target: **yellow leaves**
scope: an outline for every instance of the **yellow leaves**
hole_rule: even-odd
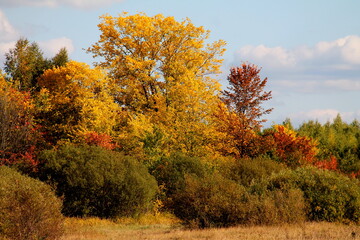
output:
[[[111,134],[116,123],[116,117],[121,108],[114,101],[111,92],[114,88],[111,79],[107,78],[104,71],[98,67],[93,69],[85,63],[71,61],[64,66],[46,70],[39,80],[39,86],[42,88],[37,98],[39,102],[39,109],[44,116],[48,115],[52,117],[51,121],[56,122],[56,126],[52,127],[54,132],[58,131],[67,136],[71,136],[91,131],[102,133]],[[47,119],[42,120],[47,122]]]
[[[103,60],[98,65],[106,68],[116,84],[116,100],[130,116],[122,127],[121,139],[127,139],[126,144],[135,151],[141,149],[132,140],[137,138],[141,142],[150,142],[159,148],[157,152],[181,151],[204,156],[205,148],[209,154],[215,130],[212,115],[219,101],[217,94],[220,90],[219,84],[208,75],[218,72],[224,50],[225,41],[206,44],[209,34],[203,27],[196,27],[188,18],[179,22],[173,17],[166,17],[160,14],[151,17],[143,13],[132,15],[124,13],[116,17],[107,15],[101,17],[101,22],[98,26],[101,32],[100,40],[87,50],[95,56],[101,56]]]
[[[117,82],[120,89],[117,101],[135,111],[142,112],[153,109],[158,103],[157,101],[165,102],[174,97],[168,95],[173,92],[172,87],[178,83],[186,85],[186,82],[198,81],[210,85],[210,81],[204,81],[208,73],[219,73],[219,64],[222,60],[218,58],[223,54],[225,41],[220,41],[205,46],[204,42],[209,36],[209,31],[205,31],[203,27],[195,27],[188,18],[179,23],[172,17],[165,17],[161,14],[150,17],[143,13],[130,16],[124,13],[117,17],[103,16],[99,28],[102,33],[98,42],[87,50],[95,56],[102,56],[105,60],[98,65],[108,68],[110,74]],[[159,96],[165,99],[160,101]]]
[[[71,61],[63,67],[48,69],[40,78],[38,82],[40,87],[48,89],[53,95],[59,95],[59,101],[69,101],[77,96],[86,96],[90,97],[97,88],[101,89],[106,87],[109,83],[105,76],[104,72],[99,68],[91,69],[87,64],[73,61]]]

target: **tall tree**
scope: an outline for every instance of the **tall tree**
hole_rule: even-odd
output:
[[[67,49],[64,47],[65,48],[61,48],[57,54],[51,59],[51,63],[52,67],[59,67],[64,66],[69,62],[69,58]]]
[[[15,48],[9,50],[9,52],[5,54],[6,60],[4,69],[8,76],[14,81],[18,83],[20,90],[34,90],[37,86],[37,79],[43,72],[46,67],[46,62],[40,49],[37,43],[30,43],[26,38],[20,38],[16,43]]]
[[[238,158],[247,157],[253,157],[266,151],[269,140],[265,137],[259,137],[258,131],[263,121],[259,119],[262,115],[270,113],[272,109],[265,110],[261,107],[261,103],[271,98],[271,92],[263,92],[268,78],[261,80],[259,74],[260,70],[254,65],[244,63],[241,67],[231,68],[228,78],[229,84],[228,90],[222,91],[222,98],[223,104],[220,104],[218,110],[215,115],[217,119],[219,131],[225,134],[227,140],[220,146],[220,150],[226,155],[232,155]]]
[[[224,51],[224,41],[219,41],[207,44],[205,42],[209,36],[209,32],[202,27],[195,27],[188,18],[178,23],[173,17],[166,17],[162,15],[148,16],[144,14],[138,14],[130,16],[123,14],[117,17],[103,16],[99,28],[101,32],[100,40],[87,50],[95,57],[100,57],[99,65],[107,69],[111,77],[115,80],[117,87],[115,98],[118,103],[129,114],[127,130],[132,129],[124,143],[127,144],[137,137],[143,142],[140,148],[152,143],[152,147],[163,140],[162,146],[166,148],[176,148],[181,151],[192,152],[204,145],[209,134],[210,117],[218,99],[216,95],[220,90],[219,84],[208,75],[219,73],[221,58]],[[167,152],[162,148],[160,152]]]
[[[268,114],[274,109],[262,109],[261,104],[265,101],[271,99],[271,91],[268,92],[264,91],[267,82],[267,78],[261,80],[259,74],[261,69],[254,65],[250,64],[243,63],[241,67],[235,67],[230,69],[230,74],[228,77],[229,85],[228,90],[223,91],[223,100],[227,105],[230,111],[234,112],[242,118],[246,119],[249,123],[250,127],[259,127],[261,123],[266,120],[259,120],[263,114]]]
[[[95,56],[104,59],[98,64],[109,70],[112,77],[117,81],[119,88],[117,99],[119,103],[127,108],[138,111],[153,109],[158,109],[161,104],[169,105],[173,101],[177,94],[174,90],[180,85],[185,85],[191,82],[204,82],[208,85],[214,85],[210,79],[204,79],[207,74],[219,72],[219,65],[223,61],[218,58],[224,51],[224,42],[220,41],[206,45],[205,41],[209,36],[209,32],[200,27],[194,26],[189,19],[179,22],[172,17],[165,17],[159,14],[153,17],[142,14],[129,16],[122,14],[117,17],[107,16],[101,16],[102,22],[98,25],[101,32],[100,40],[87,50]]]

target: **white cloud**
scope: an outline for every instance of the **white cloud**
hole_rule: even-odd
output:
[[[253,60],[255,62],[265,63],[269,67],[281,68],[284,67],[290,67],[295,65],[295,60],[292,53],[285,49],[281,47],[270,48],[263,45],[256,46],[252,46],[248,45],[249,46],[242,47],[236,54],[243,59],[249,60]]]
[[[50,57],[54,56],[61,48],[65,47],[70,55],[74,50],[74,46],[71,39],[65,37],[61,37],[63,38],[52,39],[48,41],[42,41],[38,43],[40,47],[44,52],[45,56]]]
[[[263,45],[255,46],[243,46],[236,54],[236,62],[247,61],[262,67],[262,72],[266,74],[274,86],[289,90],[290,89],[302,92],[307,92],[329,90],[360,91],[360,37],[353,35],[331,41],[325,41],[319,42],[313,46],[300,46],[292,49],[288,49],[281,47],[268,47]]]
[[[296,125],[298,125],[304,122],[311,120],[317,121],[323,124],[327,122],[332,122],[339,113],[342,119],[342,120],[349,123],[356,119],[360,120],[360,110],[351,112],[342,112],[335,109],[313,109],[313,110],[291,114],[289,116],[292,122]]]
[[[0,6],[16,7],[21,6],[25,6],[46,7],[50,7],[67,6],[86,9],[94,8],[109,5],[113,3],[118,3],[124,1],[122,0],[1,0],[0,2]]]
[[[8,20],[4,13],[0,9],[0,68],[2,68],[5,61],[5,53],[9,52],[9,50],[15,47],[16,41],[20,38],[20,34],[11,24]],[[61,38],[51,39],[47,41],[42,41],[38,43],[41,49],[44,53],[46,57],[53,57],[61,48],[65,47],[70,55],[74,50],[74,46],[71,39],[64,37]],[[33,1],[36,2],[41,2],[39,1]]]
[[[14,28],[8,20],[4,13],[0,10],[0,42],[13,40],[14,39],[18,37],[19,35],[18,31]]]
[[[350,91],[360,91],[360,79],[356,80],[342,79],[338,79],[336,80],[330,80],[324,81],[324,86],[329,88],[341,90]]]
[[[49,7],[53,7],[57,5],[56,0],[1,0],[0,2],[0,6],[12,7],[23,6],[34,6],[39,7],[44,6]]]
[[[244,46],[236,53],[237,57],[236,58],[248,61],[252,61],[264,66],[277,67],[281,68],[284,67],[294,67],[298,69],[302,67],[310,66],[316,63],[324,66],[333,67],[348,65],[352,67],[358,67],[360,64],[360,36],[346,36],[348,37],[341,38],[334,41],[326,42],[324,41],[317,43],[314,47],[302,46],[292,49],[286,49],[282,47],[267,47],[263,45],[255,46]]]

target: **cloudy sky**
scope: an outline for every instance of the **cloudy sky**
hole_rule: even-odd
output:
[[[218,77],[225,88],[227,75],[230,67],[238,66],[245,61],[255,64],[262,68],[262,77],[268,77],[268,90],[273,90],[273,99],[265,105],[274,108],[273,113],[267,117],[269,123],[280,123],[289,116],[295,125],[311,119],[323,122],[333,119],[339,112],[343,119],[350,122],[356,118],[360,121],[360,0],[354,0],[242,0],[69,0],[0,0],[0,66],[8,49],[14,46],[15,41],[21,37],[38,42],[47,57],[51,57],[62,47],[66,46],[73,60],[85,62],[90,64],[95,60],[83,50],[98,40],[99,34],[97,27],[100,15],[107,14],[115,16],[124,11],[134,14],[140,12],[150,15],[161,13],[167,16],[174,16],[179,20],[189,17],[195,25],[202,26],[211,31],[211,41],[222,39],[227,42],[227,51],[224,57],[223,74]]]

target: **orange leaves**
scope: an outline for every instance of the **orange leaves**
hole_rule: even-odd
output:
[[[221,104],[219,110],[215,115],[218,121],[219,131],[227,134],[226,143],[222,149],[228,154],[234,155],[238,158],[255,156],[262,153],[266,152],[269,138],[259,135],[258,131],[260,131],[260,123],[266,120],[258,120],[262,115],[270,113],[272,109],[265,110],[260,106],[262,102],[269,100],[271,97],[271,92],[263,92],[267,79],[261,80],[259,76],[260,69],[253,65],[244,63],[241,67],[233,68],[230,69],[230,74],[228,77],[229,84],[228,91],[222,91],[223,95],[221,99],[224,104]]]
[[[239,116],[233,112],[229,112],[227,108],[221,103],[218,110],[215,114],[217,120],[217,124],[218,132],[220,133],[217,145],[220,152],[225,155],[230,155],[234,156],[238,158],[247,157],[253,156],[257,154],[257,148],[259,137],[255,131],[250,127],[248,119]]]
[[[317,161],[314,165],[319,168],[324,169],[336,171],[338,170],[338,162],[335,156],[331,155],[329,160]]]
[[[33,167],[37,165],[34,154],[36,148],[35,145],[38,141],[40,137],[33,119],[34,109],[35,106],[30,96],[29,92],[24,92],[17,90],[6,84],[0,88],[0,165],[7,164],[5,165],[20,164]]]
[[[277,158],[282,162],[292,167],[297,166],[308,163],[313,164],[316,160],[316,156],[318,152],[317,145],[316,141],[308,137],[300,136],[295,132],[282,125],[275,125],[274,129],[271,133],[275,143],[275,153]]]
[[[111,150],[115,149],[117,146],[113,141],[112,137],[110,135],[102,133],[92,132],[87,132],[89,133],[85,133],[85,142],[89,145],[94,145],[102,147],[106,149]]]

